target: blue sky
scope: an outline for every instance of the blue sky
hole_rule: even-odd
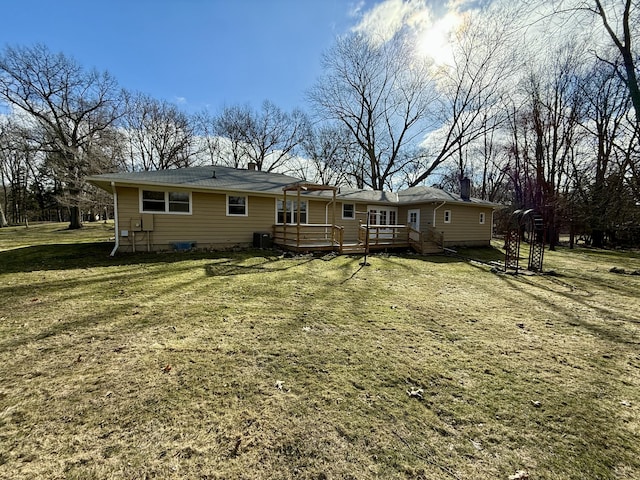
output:
[[[42,43],[55,52],[62,52],[76,59],[81,65],[110,71],[124,88],[149,94],[154,97],[178,103],[187,111],[194,112],[206,107],[214,111],[227,104],[249,103],[257,107],[265,98],[288,110],[298,106],[306,109],[304,93],[319,75],[321,53],[331,46],[336,36],[346,32],[356,24],[359,18],[352,13],[367,8],[363,1],[343,0],[5,0],[1,8],[3,20],[0,29],[0,46]]]

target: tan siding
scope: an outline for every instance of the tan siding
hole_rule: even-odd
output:
[[[433,212],[434,204],[422,204],[420,205],[413,205],[403,206],[399,208],[398,217],[398,223],[404,225],[408,225],[408,214],[409,210],[420,210],[420,219],[419,217],[420,225],[420,230],[424,233],[427,231],[428,227],[431,227],[433,222]]]
[[[328,202],[320,200],[309,200],[308,203],[308,215],[307,222],[311,224],[320,224],[331,223],[331,206],[329,206],[328,218],[328,222],[326,217],[327,213],[326,208]]]
[[[144,232],[136,233],[136,250],[147,248],[147,240],[152,250],[164,250],[171,249],[174,242],[196,242],[199,248],[228,248],[236,246],[248,246],[252,244],[254,232],[271,232],[275,217],[275,198],[248,196],[248,216],[226,216],[226,194],[193,192],[192,197],[192,215],[164,214],[153,214],[154,222],[154,230],[148,234]],[[132,218],[140,217],[138,189],[132,188],[118,188],[118,198],[120,230],[128,229]],[[126,251],[131,250],[133,236],[130,232],[129,237],[120,237],[121,248]]]
[[[146,250],[148,245],[151,250],[170,250],[175,242],[196,242],[199,248],[223,249],[238,246],[248,246],[252,244],[254,232],[271,232],[276,219],[276,197],[248,196],[248,216],[226,216],[226,195],[220,193],[192,192],[192,214],[153,214],[154,228],[152,232],[131,232],[131,221],[142,217],[139,204],[139,189],[129,187],[117,187],[120,250],[132,251],[134,235],[136,250]],[[436,230],[444,232],[445,245],[488,245],[491,237],[492,212],[491,208],[462,205],[447,205],[437,208],[438,204],[426,204],[398,207],[398,224],[406,224],[408,209],[420,208],[420,229],[425,232],[433,223],[433,212],[436,207]],[[366,203],[355,203],[356,219],[342,219],[342,202],[336,202],[336,224],[344,227],[344,243],[357,242],[359,225],[366,223]],[[308,223],[323,224],[332,222],[332,206],[328,200],[309,199]],[[449,225],[443,222],[445,210],[451,210],[452,220]],[[479,212],[485,212],[485,225],[479,225]],[[127,238],[120,235],[124,229],[130,231]]]
[[[491,238],[491,208],[451,204],[447,204],[436,210],[436,230],[443,232],[444,236],[445,245],[449,246],[460,245],[489,245]],[[444,221],[444,213],[447,209],[451,212],[451,222],[447,224]],[[480,225],[479,220],[481,211],[485,213],[485,223]]]
[[[420,226],[422,232],[426,232],[428,228],[433,226],[433,212],[436,205],[432,204],[428,204],[419,206],[420,210]]]
[[[355,204],[355,210],[356,214],[354,219],[342,219],[342,202],[338,202],[338,207],[336,215],[336,223],[344,228],[343,235],[343,241],[346,243],[355,243],[358,239],[358,232],[360,224],[366,224],[366,213],[367,205],[358,203]],[[345,202],[349,204],[353,202]]]

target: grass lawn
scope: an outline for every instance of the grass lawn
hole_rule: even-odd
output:
[[[280,479],[505,479],[515,476],[531,479],[640,479],[640,276],[609,273],[611,267],[640,270],[640,254],[582,249],[545,252],[545,270],[554,269],[555,277],[494,274],[487,265],[444,256],[382,255],[372,256],[368,267],[360,267],[361,257],[337,256],[285,258],[271,252],[151,254],[123,254],[110,258],[112,226],[99,223],[71,232],[62,224],[0,229],[0,478],[93,479],[123,478]],[[499,260],[500,249],[465,250],[464,256]]]

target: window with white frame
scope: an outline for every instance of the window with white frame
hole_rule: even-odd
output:
[[[451,210],[445,210],[444,213],[444,223],[451,223]]]
[[[140,210],[144,213],[162,213],[191,214],[191,209],[192,201],[190,192],[178,192],[150,190],[140,190]]]
[[[286,223],[289,224],[293,223],[298,224],[298,202],[295,200],[287,200],[286,205]],[[277,214],[276,223],[281,224],[285,223],[285,216],[284,201],[279,199],[277,201]],[[300,224],[307,224],[307,209],[308,205],[306,200],[302,200],[300,203]]]
[[[227,216],[248,216],[248,211],[247,207],[248,205],[248,200],[246,196],[239,196],[227,195]]]
[[[479,217],[479,224],[483,225],[484,223],[485,225],[485,214],[484,212],[480,212]]]
[[[168,192],[168,202],[169,212],[190,213],[190,197],[189,193],[185,192]]]
[[[345,219],[354,219],[355,217],[355,206],[356,205],[352,204],[343,203],[342,206],[342,218]]]

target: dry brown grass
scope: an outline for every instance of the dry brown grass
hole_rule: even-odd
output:
[[[640,269],[639,255],[600,251],[547,252],[546,265],[560,276],[516,276],[492,274],[485,265],[446,257],[374,256],[369,267],[361,268],[357,257],[284,258],[266,253],[130,255],[109,259],[110,244],[60,245],[54,229],[45,235],[48,245],[6,251],[11,232],[0,230],[0,292],[0,478],[336,478],[506,479],[518,470],[527,470],[531,479],[611,479],[640,477],[640,329],[638,310],[639,276],[610,274],[610,266]],[[464,252],[476,258],[500,256],[496,249]],[[77,232],[91,240],[104,235],[104,231]],[[420,388],[422,398],[407,395]]]

